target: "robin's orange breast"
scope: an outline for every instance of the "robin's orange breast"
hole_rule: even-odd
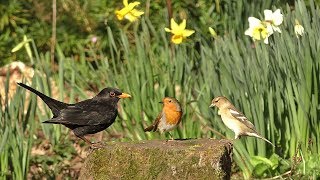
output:
[[[164,108],[165,117],[166,121],[166,123],[171,125],[175,125],[179,123],[181,119],[182,113],[181,111],[171,110],[173,109]]]

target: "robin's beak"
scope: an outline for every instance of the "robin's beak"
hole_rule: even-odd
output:
[[[162,102],[158,102],[162,104],[164,103]]]
[[[210,108],[214,107],[216,105],[212,103],[209,107]]]
[[[126,93],[122,93],[121,95],[117,96],[118,97],[122,99],[124,98],[128,98],[132,96],[131,95]]]

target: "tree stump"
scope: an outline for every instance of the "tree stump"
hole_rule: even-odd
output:
[[[230,179],[232,159],[232,144],[227,141],[222,141],[210,139],[192,139],[190,140],[174,140],[170,141],[157,140],[133,142],[116,142],[108,143],[105,148],[97,149],[90,154],[88,156],[81,170],[79,179],[85,180],[94,179]]]

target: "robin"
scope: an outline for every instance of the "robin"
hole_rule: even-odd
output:
[[[164,104],[163,105],[162,111],[160,113],[157,117],[152,125],[144,129],[145,132],[152,131],[157,131],[157,130],[161,133],[170,131],[172,130],[180,123],[182,115],[182,109],[180,104],[178,100],[174,98],[170,97],[165,97],[160,103]],[[169,133],[171,137],[172,139],[172,135]]]
[[[122,98],[126,98],[131,97],[129,94],[123,93],[118,89],[112,88],[105,88],[99,92],[99,94],[92,98],[73,104],[69,104],[53,99],[34,89],[22,83],[17,83],[22,87],[32,92],[41,98],[48,106],[51,110],[53,114],[53,118],[49,120],[42,122],[44,123],[61,124],[72,130],[76,136],[82,139],[92,147],[102,147],[97,143],[93,143],[86,139],[84,135],[90,134],[94,134],[103,130],[104,130],[114,123],[118,113],[117,106],[118,101]]]
[[[268,140],[260,135],[256,130],[253,124],[246,118],[244,114],[237,110],[227,98],[222,96],[219,96],[213,99],[211,105],[208,107],[212,107],[216,106],[219,110],[218,113],[221,117],[222,120],[225,125],[235,133],[235,139],[239,139],[242,136],[250,136],[259,138],[269,143],[274,147],[274,145]]]

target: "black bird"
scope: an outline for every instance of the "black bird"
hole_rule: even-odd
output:
[[[93,147],[100,147],[100,144],[95,144],[91,142],[83,136],[89,134],[93,134],[101,131],[106,129],[114,122],[116,118],[118,113],[117,106],[117,102],[122,98],[126,98],[131,97],[129,94],[123,93],[118,89],[112,88],[105,88],[99,92],[99,94],[92,98],[73,104],[69,104],[53,99],[34,89],[22,83],[16,83],[32,92],[41,98],[48,106],[51,110],[53,114],[53,118],[42,123],[62,124],[73,131],[75,135],[83,140],[89,144]]]

